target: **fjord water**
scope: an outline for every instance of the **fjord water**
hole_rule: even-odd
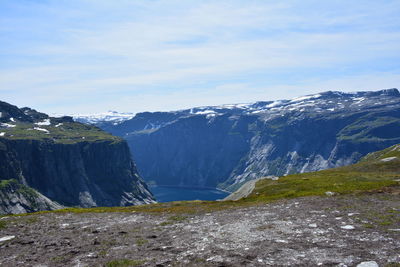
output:
[[[226,197],[229,193],[215,189],[210,189],[188,188],[177,187],[155,186],[150,186],[150,189],[153,194],[158,202],[169,202],[173,201],[194,200],[213,200],[222,199]]]

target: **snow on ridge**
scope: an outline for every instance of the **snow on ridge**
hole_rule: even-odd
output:
[[[51,125],[50,119],[44,119],[43,121],[35,123],[36,125],[41,126],[47,126]]]
[[[312,99],[318,98],[322,96],[321,94],[313,94],[315,95],[310,95],[299,97],[294,98],[289,102],[299,102]]]
[[[119,123],[120,122],[131,119],[135,116],[135,113],[122,113],[115,111],[107,111],[109,112],[90,114],[73,114],[69,115],[71,116],[75,119],[79,119],[84,120],[91,123],[95,123],[101,121],[106,121]]]

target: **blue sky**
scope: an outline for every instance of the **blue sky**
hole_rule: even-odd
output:
[[[48,113],[95,113],[110,110],[137,112],[143,111],[172,110],[197,106],[292,98],[297,96],[330,90],[353,91],[400,87],[400,1],[370,0],[335,1],[291,0],[285,1],[251,0],[231,1],[151,0],[142,1],[124,0],[0,0],[0,99],[21,106],[29,106]]]

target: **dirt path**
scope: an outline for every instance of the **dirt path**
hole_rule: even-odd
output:
[[[376,261],[381,267],[391,263],[400,263],[400,196],[382,193],[373,195],[334,197],[314,197],[282,201],[266,205],[194,215],[156,215],[133,213],[67,214],[46,214],[21,217],[9,217],[0,219],[0,237],[16,237],[6,241],[0,241],[0,266],[101,266],[125,259],[133,266],[301,266],[354,266],[365,261]]]

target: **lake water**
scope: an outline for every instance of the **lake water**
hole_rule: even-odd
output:
[[[214,189],[206,189],[184,188],[174,187],[154,186],[150,186],[150,189],[156,198],[157,202],[183,201],[184,200],[215,200],[225,198],[228,194],[228,193]]]

